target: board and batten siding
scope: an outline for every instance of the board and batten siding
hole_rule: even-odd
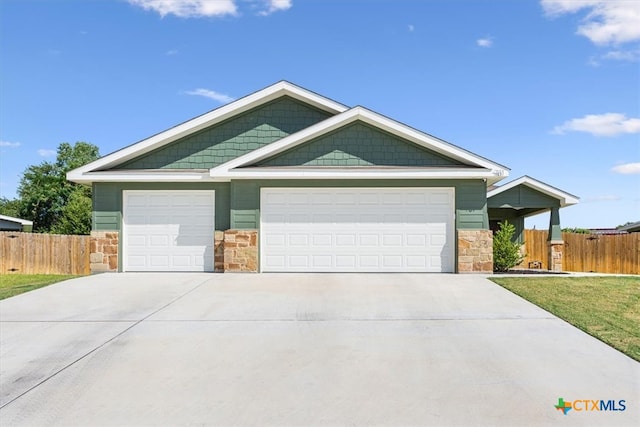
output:
[[[486,184],[481,180],[273,180],[265,181],[239,180],[231,182],[231,214],[230,225],[232,229],[258,229],[260,221],[260,188],[265,187],[311,187],[315,188],[356,187],[453,187],[455,191],[456,217],[456,229],[489,229],[486,200]]]
[[[215,230],[226,230],[230,228],[230,183],[93,183],[93,212],[92,223],[94,231],[119,231],[121,226],[122,212],[122,190],[215,190]]]

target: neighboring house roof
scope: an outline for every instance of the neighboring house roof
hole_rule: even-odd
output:
[[[615,235],[628,234],[628,232],[624,230],[613,228],[590,228],[589,230],[590,234],[595,235]]]
[[[492,186],[487,193],[487,200],[520,185],[525,186],[542,193],[559,201],[560,207],[564,207],[574,205],[579,202],[579,198],[576,196],[561,190],[557,188],[528,176],[523,176],[521,177],[501,186]]]
[[[618,230],[621,231],[625,231],[629,233],[638,232],[640,232],[640,221],[637,222],[633,223],[632,223],[625,226],[619,228]]]
[[[15,223],[20,224],[23,226],[32,226],[33,222],[31,221],[4,215],[0,215],[0,220],[2,220]]]

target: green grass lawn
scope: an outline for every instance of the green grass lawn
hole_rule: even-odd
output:
[[[0,300],[52,284],[58,282],[78,277],[81,276],[69,275],[39,274],[4,274],[0,276]]]
[[[518,295],[548,311],[633,358],[640,361],[640,277],[593,276],[594,277],[525,277],[491,278],[491,280]]]

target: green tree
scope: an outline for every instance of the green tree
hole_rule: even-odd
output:
[[[513,241],[513,237],[515,233],[515,226],[507,221],[499,222],[499,230],[494,233],[493,242],[494,272],[504,272],[512,268],[521,263],[524,258],[519,250],[521,245]]]
[[[91,230],[91,220],[92,202],[90,189],[86,188],[78,188],[71,193],[67,202],[63,207],[59,218],[52,227],[51,232],[58,234],[89,234]]]
[[[66,143],[59,144],[55,163],[45,162],[27,167],[19,184],[18,193],[20,200],[20,217],[34,221],[34,232],[60,232],[64,230],[65,234],[86,234],[90,231],[84,226],[73,227],[75,225],[90,223],[91,214],[90,189],[70,182],[66,180],[66,172],[99,158],[99,150],[95,145],[84,142],[78,142],[73,145]],[[73,207],[67,207],[68,202],[73,200]],[[89,204],[82,197],[89,198]]]
[[[4,197],[0,197],[0,214],[13,217],[18,217],[20,210],[20,201],[17,199],[8,199]]]

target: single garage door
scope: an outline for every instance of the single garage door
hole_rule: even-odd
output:
[[[187,191],[136,191],[123,191],[123,258],[125,271],[213,271],[214,257],[213,253],[214,227],[214,191],[191,190]]]
[[[261,192],[261,271],[282,272],[308,271],[313,272],[453,272],[454,244],[454,188],[386,188],[382,189],[348,188],[321,188],[287,189],[265,188]]]

